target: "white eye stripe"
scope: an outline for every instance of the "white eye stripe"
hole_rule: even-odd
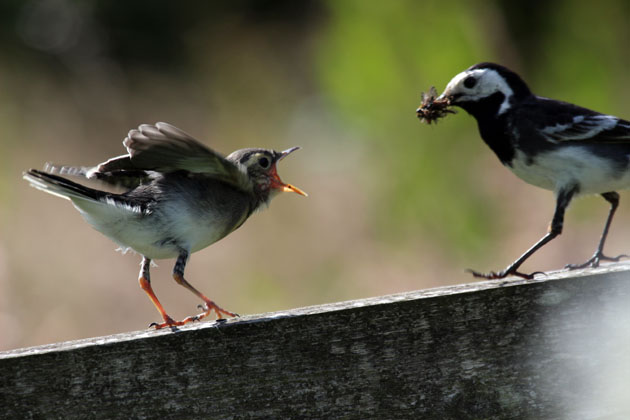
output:
[[[245,164],[250,161],[252,157],[256,156],[259,153],[253,152],[248,152],[250,153],[246,153],[240,160],[240,161],[241,164]]]
[[[512,89],[501,75],[496,70],[490,69],[475,69],[465,71],[455,76],[448,84],[445,90],[445,94],[459,95],[458,101],[478,101],[498,92],[502,93],[505,98],[500,107],[497,115],[501,115],[510,109],[510,101],[514,94]],[[467,81],[472,77],[476,81],[471,87],[467,86]],[[469,86],[472,83],[468,82]]]

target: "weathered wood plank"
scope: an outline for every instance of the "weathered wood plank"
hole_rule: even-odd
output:
[[[586,272],[556,273],[531,281],[483,282],[246,317],[221,324],[201,323],[175,331],[143,331],[0,353],[0,417],[13,419],[188,418],[239,419],[288,418],[357,419],[376,418],[487,419],[493,418],[598,419],[630,418],[630,349],[630,265],[618,264]]]

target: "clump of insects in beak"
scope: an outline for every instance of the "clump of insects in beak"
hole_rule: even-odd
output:
[[[421,97],[421,105],[416,109],[417,116],[421,122],[429,124],[435,122],[439,119],[444,117],[448,114],[453,114],[456,112],[449,108],[451,105],[449,98],[437,99],[437,90],[432,86],[427,93],[422,92]]]

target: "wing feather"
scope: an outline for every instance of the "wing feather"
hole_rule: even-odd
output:
[[[598,143],[630,143],[630,122],[611,115],[603,114],[571,104],[539,97],[537,103],[540,114],[535,120],[544,122],[537,127],[540,134],[547,140],[554,143],[569,142]],[[532,108],[528,106],[528,111],[532,116]]]
[[[166,172],[181,170],[202,174],[219,179],[242,188],[247,188],[249,181],[246,173],[240,170],[238,166],[218,153],[208,148],[183,131],[167,123],[159,122],[154,125],[143,124],[137,129],[131,130],[123,142],[129,154],[127,161],[123,156],[108,164],[117,166],[130,164],[136,169]],[[108,162],[105,163],[107,169]]]
[[[129,132],[123,143],[129,154],[114,157],[94,167],[65,166],[48,163],[45,171],[51,174],[69,175],[91,179],[97,179],[106,183],[131,189],[136,187],[151,177],[150,171],[161,172],[172,172],[181,170],[204,175],[230,184],[245,191],[251,190],[251,185],[247,173],[236,164],[204,145],[182,130],[167,123],[159,122],[154,125],[144,124]]]
[[[129,153],[112,158],[92,168],[80,168],[82,173],[76,173],[91,179],[95,178],[113,184],[120,184],[130,187],[137,186],[150,175],[147,171],[166,172],[172,172],[182,170],[205,175],[212,178],[218,179],[245,190],[251,188],[247,174],[234,163],[228,160],[218,153],[210,149],[182,130],[167,123],[159,122],[154,125],[144,124],[135,129],[131,130],[122,142]]]

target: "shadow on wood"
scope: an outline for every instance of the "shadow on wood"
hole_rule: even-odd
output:
[[[0,353],[0,418],[210,418],[214,419],[303,418],[404,418],[465,419],[518,418],[607,419],[630,418],[630,356],[630,264],[616,264],[593,270],[553,273],[528,281],[516,279],[475,283],[247,317],[222,323],[201,323],[175,331],[145,331],[31,348]]]

